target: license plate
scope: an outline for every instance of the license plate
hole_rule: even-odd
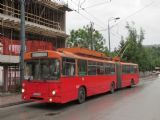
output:
[[[33,96],[41,96],[41,93],[33,93]]]

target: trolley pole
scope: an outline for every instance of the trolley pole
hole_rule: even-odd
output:
[[[20,86],[22,83],[23,78],[24,80],[24,58],[25,44],[25,0],[20,0],[21,6],[21,26],[20,30],[21,30],[20,36],[21,40],[21,44],[20,59]]]

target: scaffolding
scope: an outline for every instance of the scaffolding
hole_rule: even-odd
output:
[[[26,0],[25,3],[25,21],[26,37],[26,41],[27,51],[33,51],[39,49],[52,49],[61,47],[65,47],[65,40],[68,36],[65,29],[66,23],[65,24],[66,11],[72,11],[64,4],[60,4],[50,0]],[[19,55],[20,43],[19,39],[20,29],[20,0],[1,0],[0,3],[0,64],[3,68],[3,76],[4,80],[3,85],[3,90],[6,91],[15,89],[18,84],[19,74]],[[0,89],[2,88],[0,85]]]
[[[26,28],[26,32],[31,32],[39,34],[43,34],[47,36],[61,36],[65,38],[68,37],[65,32],[65,11],[70,9],[63,5],[58,4],[50,1],[51,0],[27,0],[25,6],[25,12]],[[20,4],[19,0],[3,0],[5,1],[0,1],[0,22],[1,26],[2,24],[7,27],[11,27],[19,30],[20,26]],[[37,30],[38,28],[38,32]]]

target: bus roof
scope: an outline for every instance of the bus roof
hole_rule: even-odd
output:
[[[94,61],[99,62],[114,63],[119,62],[124,65],[138,65],[133,63],[128,63],[117,61],[115,61],[111,59],[108,58],[110,57],[106,57],[105,54],[98,52],[86,49],[87,48],[60,48],[55,51],[49,50],[38,51],[34,52],[29,52],[25,53],[25,60],[34,59],[45,57],[52,58],[56,58],[60,59],[62,57],[67,57],[79,59],[86,60]],[[48,56],[45,56],[46,55]]]
[[[109,61],[102,58],[102,59],[91,57],[85,56],[77,55],[73,53],[67,52],[66,51],[60,54],[64,57],[78,58],[76,59],[86,60],[100,62],[112,63],[116,63],[113,61]]]
[[[84,55],[98,57],[105,57],[107,56],[103,53],[98,52],[93,50],[90,50],[86,48],[82,48],[76,47],[78,48],[60,48],[56,51],[64,51],[71,52],[71,53]]]
[[[122,65],[133,65],[137,66],[139,64],[131,63],[121,62]]]
[[[64,57],[75,58],[85,60],[87,60],[101,62],[105,62],[114,63],[114,61],[107,61],[104,57],[100,58],[102,57],[87,56],[82,55],[73,53],[72,52],[64,51],[58,51],[44,50],[45,51],[30,52],[25,53],[25,60],[33,59],[42,58],[48,57],[49,58],[59,58]],[[42,53],[47,53],[47,56],[43,56],[45,55]],[[33,57],[33,54],[35,54],[37,55]]]

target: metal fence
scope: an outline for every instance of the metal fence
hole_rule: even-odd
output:
[[[18,66],[8,66],[6,70],[5,71],[4,67],[0,66],[0,92],[2,91],[9,92],[7,91],[11,92],[15,92],[17,88],[19,85],[20,75],[20,71]]]

